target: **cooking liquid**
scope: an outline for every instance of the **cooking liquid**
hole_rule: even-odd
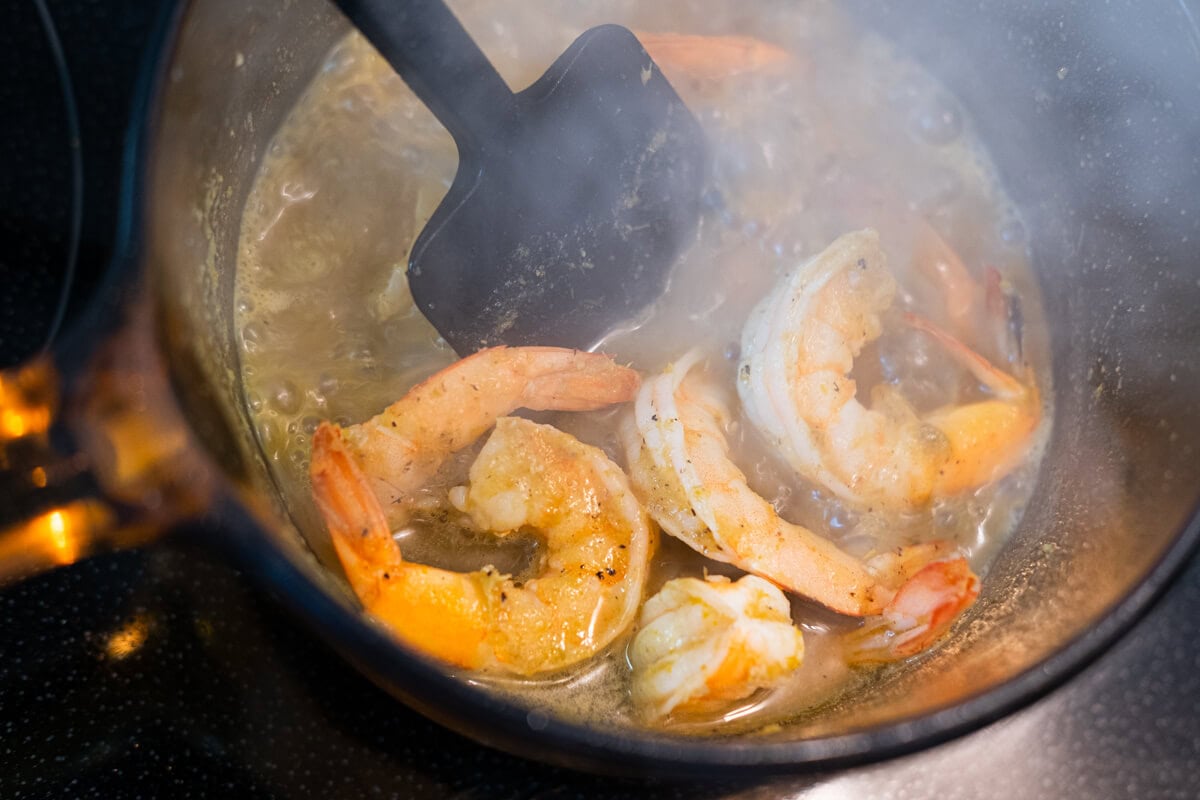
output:
[[[740,333],[751,309],[782,275],[850,229],[876,227],[901,288],[895,306],[945,320],[935,285],[912,269],[913,220],[924,217],[952,244],[979,279],[984,264],[1000,268],[1022,297],[1025,358],[1036,368],[1042,397],[1050,397],[1045,324],[1020,222],[962,110],[935,80],[825,2],[792,3],[746,0],[716,15],[711,3],[460,1],[453,8],[513,88],[530,84],[579,33],[593,25],[616,21],[641,32],[751,35],[791,54],[754,70],[720,69],[697,74],[660,58],[662,68],[703,125],[712,149],[711,181],[697,242],[676,267],[667,294],[649,313],[614,329],[598,347],[650,374],[698,344],[708,352],[707,367],[732,394]],[[370,418],[424,377],[455,361],[455,355],[414,307],[403,276],[409,248],[453,180],[457,157],[452,139],[357,33],[337,45],[268,148],[242,220],[236,299],[243,385],[259,440],[294,521],[323,563],[338,563],[311,498],[307,474],[311,434],[321,418],[348,424]],[[900,519],[857,511],[798,478],[769,451],[743,416],[728,431],[733,456],[753,485],[787,519],[810,527],[854,554],[943,537],[959,542],[979,574],[1016,523],[1030,495],[1050,415],[1048,410],[1027,462],[1001,481]],[[843,665],[837,636],[855,623],[794,599],[793,618],[805,629],[806,662],[784,685],[713,718],[673,721],[678,731],[730,733],[786,721],[852,690],[865,674]],[[474,451],[467,451],[426,491],[433,512],[396,533],[406,558],[462,571],[493,565],[520,576],[538,563],[536,539],[520,537],[501,546],[444,513],[446,489],[463,481]],[[532,709],[530,723],[551,713],[586,719],[637,721],[628,697],[627,638],[566,674],[530,681],[463,676],[495,690],[518,693]],[[959,390],[970,383],[929,338],[899,325],[898,312],[889,317],[884,336],[855,361],[860,387],[890,380],[922,411],[970,394]],[[663,535],[646,596],[676,575],[740,574]],[[538,415],[624,461],[614,431],[620,408],[587,414]]]

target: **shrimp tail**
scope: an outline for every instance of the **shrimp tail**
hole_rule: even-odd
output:
[[[926,220],[917,218],[918,229],[914,251],[915,264],[938,289],[952,328],[961,336],[970,338],[977,315],[977,298],[982,295],[986,311],[985,332],[991,336],[996,355],[1011,366],[1023,364],[1023,317],[1020,297],[1013,286],[996,267],[987,265],[982,289],[957,253]]]
[[[384,513],[369,481],[347,448],[339,427],[323,421],[314,434],[310,474],[314,499],[326,522],[339,556],[356,593],[375,592],[375,580],[367,577],[378,571],[397,568],[403,563],[399,548],[392,536]]]
[[[1024,320],[1020,297],[1010,282],[993,265],[986,268],[986,285],[985,292],[988,321],[998,350],[1011,366],[1024,363],[1023,340],[1023,330]]]
[[[1028,374],[1026,384],[1000,369],[932,322],[910,313],[905,316],[906,322],[934,338],[986,388],[995,395],[995,399],[943,408],[926,415],[925,420],[944,433],[949,441],[953,468],[940,470],[933,490],[940,494],[954,494],[995,479],[1011,470],[1027,451],[1027,444],[1040,419],[1037,388]]]
[[[484,645],[489,629],[487,621],[491,583],[497,582],[490,570],[485,574],[458,574],[403,561],[398,544],[393,539],[383,511],[367,479],[344,442],[339,427],[323,422],[313,436],[311,477],[314,499],[325,519],[344,570],[356,594],[367,610],[382,620],[404,619],[406,624],[395,632],[409,645],[462,667],[479,668],[488,662]]]
[[[858,665],[896,661],[912,656],[928,648],[945,634],[953,623],[978,597],[981,584],[964,557],[929,563],[905,583],[880,615],[867,619],[861,627],[846,636],[844,651],[848,663]]]
[[[927,220],[917,216],[914,221],[918,229],[914,251],[914,259],[917,267],[938,289],[942,296],[942,302],[955,330],[964,333],[971,330],[978,292],[978,284],[958,254]]]
[[[1027,395],[1027,389],[1020,381],[996,367],[990,362],[950,333],[926,318],[911,312],[906,312],[903,317],[906,324],[934,338],[948,353],[951,357],[965,368],[983,385],[999,397],[1006,399],[1017,399]]]

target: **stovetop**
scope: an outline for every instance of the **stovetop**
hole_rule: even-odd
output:
[[[0,796],[8,798],[129,798],[246,796],[264,798],[618,798],[651,796],[692,800],[724,798],[908,798],[1197,798],[1200,789],[1200,558],[1194,562],[1161,603],[1115,648],[1071,683],[1024,711],[949,744],[883,764],[815,777],[774,778],[755,783],[662,784],[595,777],[544,766],[489,750],[440,727],[392,700],[313,638],[252,582],[193,542],[168,542],[137,552],[96,558],[14,586],[0,595]]]
[[[874,766],[823,775],[775,778],[753,783],[665,784],[598,778],[529,762],[483,748],[419,716],[385,695],[294,622],[273,599],[197,541],[175,538],[138,551],[94,558],[0,591],[0,797],[497,798],[810,798],[1191,798],[1200,797],[1200,559],[1195,560],[1158,605],[1116,647],[1069,684],[1022,712],[944,746]],[[51,333],[60,306],[68,319],[83,303],[111,254],[120,146],[133,80],[158,1],[29,0],[0,11],[0,143],[0,365],[12,364],[36,351]],[[73,86],[74,110],[64,102],[62,65]]]

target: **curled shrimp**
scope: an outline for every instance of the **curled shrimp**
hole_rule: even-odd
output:
[[[661,528],[710,558],[727,561],[840,613],[857,616],[878,613],[890,595],[880,596],[876,589],[878,581],[861,562],[818,534],[780,517],[772,505],[750,488],[744,474],[730,458],[723,430],[730,417],[726,407],[709,383],[685,378],[701,356],[694,350],[660,375],[644,382],[634,406],[634,423],[623,430],[632,484]]]
[[[749,574],[734,582],[723,576],[673,579],[643,605],[638,630],[629,649],[629,658],[632,669],[632,696],[636,705],[652,720],[674,713],[692,714],[713,711],[774,685],[800,666],[805,652],[802,632],[792,624],[789,602],[775,585]]]
[[[497,348],[480,352],[432,376],[371,421],[344,429],[324,422],[314,435],[311,474],[314,498],[326,522],[348,579],[366,609],[412,647],[463,668],[528,675],[560,669],[593,655],[620,635],[632,623],[641,597],[653,538],[649,523],[620,469],[603,453],[552,427],[501,415],[521,407],[547,409],[588,409],[630,399],[638,384],[637,374],[603,356],[550,348]],[[531,528],[546,542],[541,573],[522,583],[490,567],[464,574],[404,560],[385,507],[403,524],[411,494],[423,486],[444,460],[495,425],[494,431],[470,468],[468,487],[451,490],[451,501],[481,529],[500,535]]]
[[[479,439],[500,417],[522,408],[532,410],[578,411],[593,410],[632,399],[641,381],[636,371],[615,364],[608,356],[552,347],[498,347],[481,350],[430,377],[374,418],[341,430],[347,448],[366,474],[393,527],[399,527],[408,516],[411,499],[431,479],[448,457]]]
[[[631,482],[651,515],[665,531],[711,559],[725,561],[839,613],[867,619],[864,625],[890,642],[894,633],[908,633],[903,658],[934,643],[973,601],[979,585],[967,563],[948,542],[940,541],[910,545],[860,561],[817,533],[781,518],[772,505],[750,488],[743,473],[730,458],[724,432],[731,416],[711,384],[688,374],[701,358],[694,350],[659,375],[644,382],[634,405],[633,421],[622,429]],[[939,594],[920,591],[935,573],[930,564],[949,564],[975,582],[960,581]]]
[[[801,265],[755,308],[744,330],[737,388],[748,417],[797,472],[850,501],[876,509],[902,511],[923,507],[935,496],[952,495],[1002,477],[1021,460],[1041,419],[1040,400],[1030,375],[1027,384],[1002,371],[932,323],[909,314],[908,323],[934,337],[992,396],[981,401],[947,405],[920,416],[893,386],[876,386],[869,408],[856,399],[857,384],[850,376],[855,356],[882,333],[881,315],[891,304],[897,289],[874,231],[866,230],[841,236],[823,252]]]

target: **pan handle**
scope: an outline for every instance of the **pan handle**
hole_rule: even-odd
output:
[[[81,367],[57,363],[55,355],[44,352],[22,367],[0,372],[0,586],[99,552],[136,546],[151,540],[181,520],[197,516],[210,507],[215,485],[214,471],[200,455],[171,395],[160,355],[152,343],[147,310],[135,308],[123,327],[91,350]]]

